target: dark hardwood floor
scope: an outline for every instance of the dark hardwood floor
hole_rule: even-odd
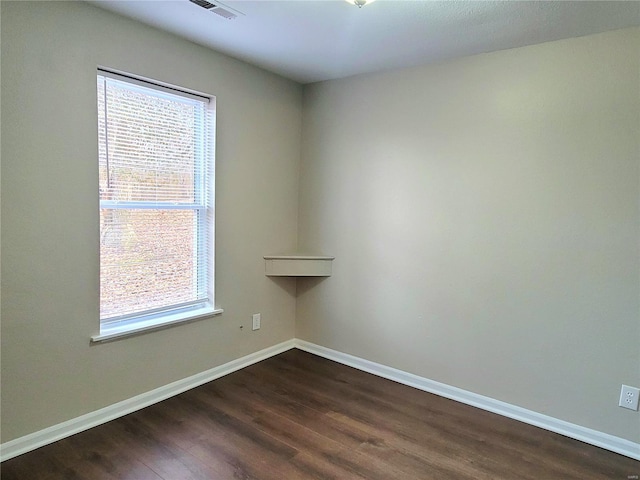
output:
[[[249,479],[282,480],[305,479],[356,479],[379,480],[408,479],[436,479],[625,480],[635,478],[640,474],[640,462],[531,426],[389,381],[298,350],[292,350],[145,409],[7,461],[1,465],[1,480],[107,479],[174,480],[201,479]]]

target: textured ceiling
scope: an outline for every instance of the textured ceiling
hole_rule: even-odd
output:
[[[174,33],[201,44],[303,83],[344,77],[356,74],[425,64],[468,55],[500,50],[640,25],[640,1],[584,1],[413,1],[379,0],[360,9],[342,0],[248,1],[224,1],[225,5],[245,14],[229,21],[185,0],[155,0],[133,1],[89,0],[93,4]]]

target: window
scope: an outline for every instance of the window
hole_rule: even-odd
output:
[[[215,99],[144,81],[98,70],[97,84],[100,220],[100,334],[92,339],[96,341],[220,312],[214,309],[213,286],[213,251],[214,200],[213,189]]]

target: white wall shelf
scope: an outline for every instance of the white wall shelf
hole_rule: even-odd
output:
[[[332,272],[332,262],[335,257],[331,256],[301,255],[294,254],[290,255],[276,255],[264,256],[265,262],[265,276],[310,277],[322,277],[331,276]]]

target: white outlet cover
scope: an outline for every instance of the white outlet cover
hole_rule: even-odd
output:
[[[638,410],[639,405],[640,389],[626,385],[622,385],[619,403],[619,406],[625,408],[636,411]]]
[[[261,325],[261,314],[259,313],[255,314],[253,314],[252,319],[252,330],[256,330],[260,329]]]

